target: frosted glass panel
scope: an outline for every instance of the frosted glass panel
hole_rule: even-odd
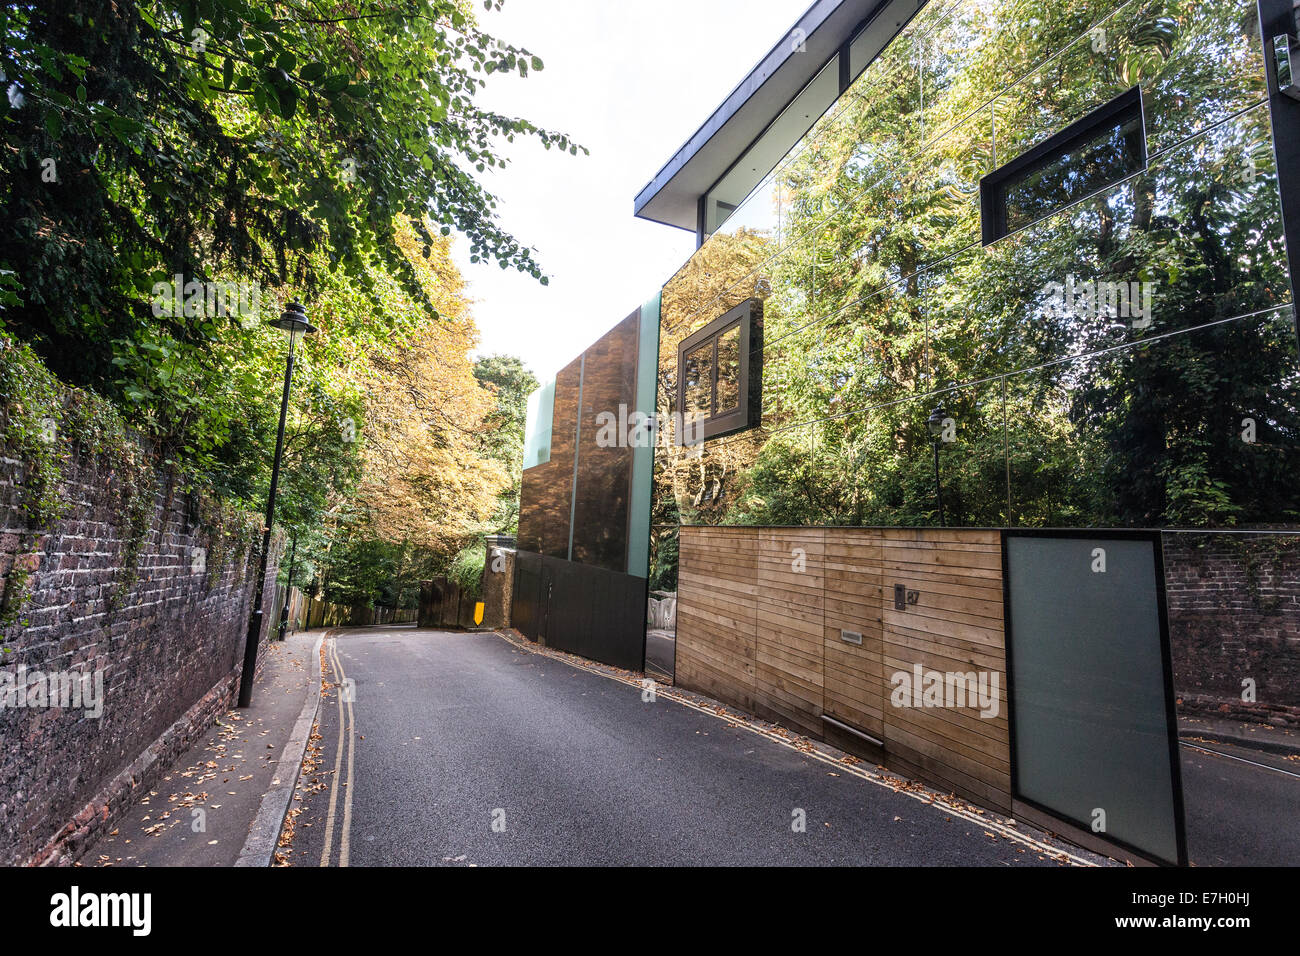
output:
[[[1163,861],[1179,862],[1181,845],[1175,794],[1177,775],[1171,764],[1170,739],[1174,733],[1166,691],[1155,545],[1151,537],[1043,537],[1008,534],[1006,572],[1009,594],[1008,642],[1010,658],[1016,795],[1104,837],[1122,842]]]

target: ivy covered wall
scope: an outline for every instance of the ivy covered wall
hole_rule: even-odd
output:
[[[184,472],[159,458],[125,429],[115,409],[94,395],[60,385],[28,349],[0,336],[0,459],[0,689],[48,685],[51,674],[102,689],[99,706],[61,707],[29,696],[0,705],[0,863],[17,863],[46,858],[69,860],[89,846],[163,766],[226,708],[235,692],[256,572],[259,522],[188,486]],[[280,543],[275,542],[265,602],[270,607]]]

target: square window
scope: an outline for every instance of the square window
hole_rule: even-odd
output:
[[[761,396],[762,304],[759,299],[751,299],[734,308],[685,339],[678,348],[679,375],[677,405],[682,415],[682,427],[678,433],[677,444],[687,445],[752,427],[761,421]]]

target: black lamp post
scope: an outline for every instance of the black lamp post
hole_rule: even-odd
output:
[[[279,477],[288,404],[293,372],[296,341],[299,334],[309,334],[317,330],[308,321],[304,307],[296,302],[289,302],[279,319],[269,324],[288,333],[289,342],[279,422],[267,506],[257,582],[246,641],[238,706],[244,708],[250,706],[263,616],[263,599]]]
[[[927,420],[927,427],[932,439],[936,498],[939,522],[941,527],[945,526],[945,522],[939,464],[939,443],[948,415],[942,405],[938,405],[931,412]]]
[[[296,559],[296,532],[292,535],[291,542],[290,565],[285,597],[282,607],[281,617],[279,625],[279,640],[283,641],[286,637],[287,626],[290,613],[290,608]]]

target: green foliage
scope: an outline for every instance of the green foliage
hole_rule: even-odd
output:
[[[474,597],[481,596],[483,575],[485,564],[486,548],[480,539],[469,544],[456,555],[447,572],[448,579],[457,584],[467,594]]]
[[[539,385],[537,378],[517,356],[495,354],[479,358],[474,365],[474,376],[496,395],[496,408],[487,419],[487,440],[491,442],[494,453],[506,461],[517,461],[523,446],[528,397]]]
[[[473,177],[504,164],[493,143],[523,135],[574,153],[580,148],[562,134],[482,109],[475,102],[490,73],[540,70],[539,58],[481,33],[467,4],[453,0],[364,0],[359,4],[287,5],[267,0],[89,0],[74,4],[6,5],[0,12],[0,302],[5,326],[36,349],[60,379],[103,393],[172,460],[182,461],[241,498],[256,493],[279,357],[254,317],[223,315],[218,308],[162,308],[156,283],[232,281],[258,285],[262,318],[276,310],[286,283],[309,304],[334,299],[342,306],[335,354],[318,353],[337,371],[369,344],[403,336],[411,327],[411,313],[382,309],[386,289],[396,283],[426,309],[434,309],[397,235],[410,222],[427,255],[436,237],[458,231],[468,241],[472,261],[493,260],[545,280],[529,249],[500,228],[494,197]],[[347,377],[329,373],[318,378],[334,403],[360,402],[338,390]]]
[[[0,425],[3,429],[3,445],[23,463],[22,503],[29,525],[36,527],[47,526],[59,517],[64,507],[59,487],[67,457],[67,443],[62,433],[65,414],[64,391],[29,346],[14,341],[11,336],[0,334],[0,399],[4,401]]]
[[[488,455],[503,464],[510,470],[511,484],[498,495],[498,510],[491,520],[491,533],[513,534],[517,531],[528,396],[540,385],[534,374],[515,356],[497,354],[480,358],[474,365],[474,376],[495,394],[496,408],[486,418],[483,438]]]
[[[30,583],[31,571],[25,567],[14,564],[5,576],[3,586],[0,590],[0,628],[7,628],[19,622],[23,607],[30,595],[28,587]],[[4,646],[3,651],[7,654],[11,652],[11,648]]]
[[[678,534],[675,529],[670,533],[660,534],[655,537],[652,550],[649,578],[649,590],[677,591],[679,544]]]
[[[321,593],[327,602],[350,607],[414,607],[418,602],[419,580],[430,576],[429,558],[406,542],[392,542],[359,534],[352,536],[340,535],[332,542]]]

